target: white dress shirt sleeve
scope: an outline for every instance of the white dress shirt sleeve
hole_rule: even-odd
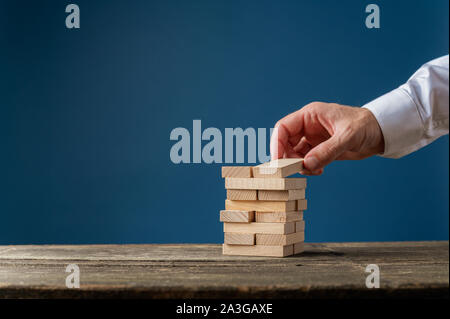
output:
[[[398,158],[420,149],[441,136],[449,133],[449,55],[428,62],[416,71],[409,80],[398,88],[386,94],[363,106],[371,111],[378,121],[384,136],[385,148],[382,157]]]

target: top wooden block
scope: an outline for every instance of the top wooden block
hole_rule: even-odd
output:
[[[222,169],[222,178],[232,177],[243,178],[249,178],[253,177],[252,170],[253,167],[249,166],[223,166]]]
[[[284,159],[279,159],[264,163],[253,168],[253,176],[259,178],[283,178],[299,172],[299,171],[303,169],[303,159],[297,158],[282,158]]]

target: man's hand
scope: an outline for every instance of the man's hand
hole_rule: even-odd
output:
[[[276,123],[270,146],[272,159],[299,157],[304,157],[304,169],[301,173],[305,175],[319,175],[323,172],[323,168],[334,160],[354,160],[366,158],[384,152],[384,140],[381,129],[371,111],[363,108],[346,106],[329,103],[314,102],[287,116]]]

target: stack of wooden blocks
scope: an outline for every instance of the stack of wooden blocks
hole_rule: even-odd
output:
[[[234,166],[222,167],[222,176],[225,180],[225,187],[227,191],[227,198],[225,204],[225,210],[220,211],[220,221],[224,223],[224,234],[223,255],[237,255],[283,257],[303,252],[304,234],[305,225],[303,218],[303,212],[307,207],[307,202],[305,198],[306,178],[285,178],[302,170],[303,159],[279,159],[253,167],[247,166]]]

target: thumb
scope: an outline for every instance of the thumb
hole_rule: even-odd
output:
[[[333,161],[338,157],[344,152],[346,151],[347,143],[342,141],[336,134],[327,140],[319,144],[310,150],[307,154],[304,159],[304,164],[307,169],[311,171],[315,171],[324,167]]]

